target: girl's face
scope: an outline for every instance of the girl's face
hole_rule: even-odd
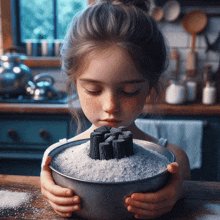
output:
[[[83,73],[76,79],[76,86],[83,112],[91,123],[96,127],[100,127],[105,125],[109,125],[113,127],[124,126],[126,127],[133,123],[136,118],[141,114],[146,98],[149,93],[149,82],[138,72],[128,54],[122,49],[118,47],[110,47],[107,52],[100,52],[91,59]]]

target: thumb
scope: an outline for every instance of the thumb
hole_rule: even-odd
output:
[[[50,156],[47,156],[45,161],[42,167],[42,171],[50,171],[50,169],[49,165],[52,159]]]
[[[173,163],[167,165],[167,168],[169,172],[174,174],[175,173],[179,173],[180,172],[180,168],[178,163],[177,162],[173,162]]]

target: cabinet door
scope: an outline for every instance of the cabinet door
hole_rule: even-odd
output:
[[[69,138],[70,132],[70,117],[66,117],[57,115],[54,115],[53,117],[45,115],[27,115],[23,114],[21,115],[15,115],[11,116],[7,115],[3,118],[1,118],[0,125],[0,143],[15,144],[51,144],[56,142],[63,138]]]

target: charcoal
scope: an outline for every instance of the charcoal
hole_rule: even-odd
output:
[[[92,159],[96,159],[107,160],[114,158],[119,159],[123,158],[127,156],[130,156],[134,154],[133,149],[133,141],[132,134],[131,132],[126,130],[126,129],[123,125],[118,128],[107,126],[103,126],[101,127],[96,129],[91,133],[90,138],[90,154],[89,154]]]
[[[104,126],[100,127],[94,130],[94,132],[97,132],[106,133],[110,132],[111,126]]]
[[[118,137],[119,134],[121,134],[121,131],[116,128],[112,127],[110,131],[111,134],[113,134]]]
[[[124,126],[120,126],[119,128],[118,126],[118,130],[123,131],[127,131],[127,130]]]
[[[108,160],[113,158],[113,151],[111,143],[105,142],[103,142],[99,144],[100,160]]]
[[[112,135],[108,137],[105,141],[105,142],[109,142],[111,144],[113,140],[117,139],[117,136],[116,135]]]
[[[118,140],[113,140],[112,144],[113,148],[113,158],[120,159],[126,157],[126,153],[125,148],[126,141],[123,139],[116,139]]]
[[[117,132],[115,133],[119,132],[120,133],[122,131],[118,130],[118,128],[113,127],[110,129],[110,133],[114,133]]]
[[[99,148],[99,144],[104,141],[104,137],[102,133],[98,132],[92,132],[90,136],[90,157],[93,159],[100,159]]]
[[[111,133],[105,133],[104,136],[105,141],[107,138],[111,136]]]
[[[129,131],[123,131],[123,133],[119,135],[118,139],[124,139],[126,143],[125,145],[126,155],[127,157],[132,155],[134,154],[133,149],[133,142],[132,133]]]

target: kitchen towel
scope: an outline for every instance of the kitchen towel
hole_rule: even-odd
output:
[[[136,119],[135,123],[141,130],[150,135],[158,139],[162,137],[168,139],[168,142],[177,145],[184,150],[187,155],[189,159],[190,165],[190,169],[192,170],[197,168],[201,168],[202,162],[202,148],[203,126],[203,121],[197,120],[165,120],[143,119]]]

